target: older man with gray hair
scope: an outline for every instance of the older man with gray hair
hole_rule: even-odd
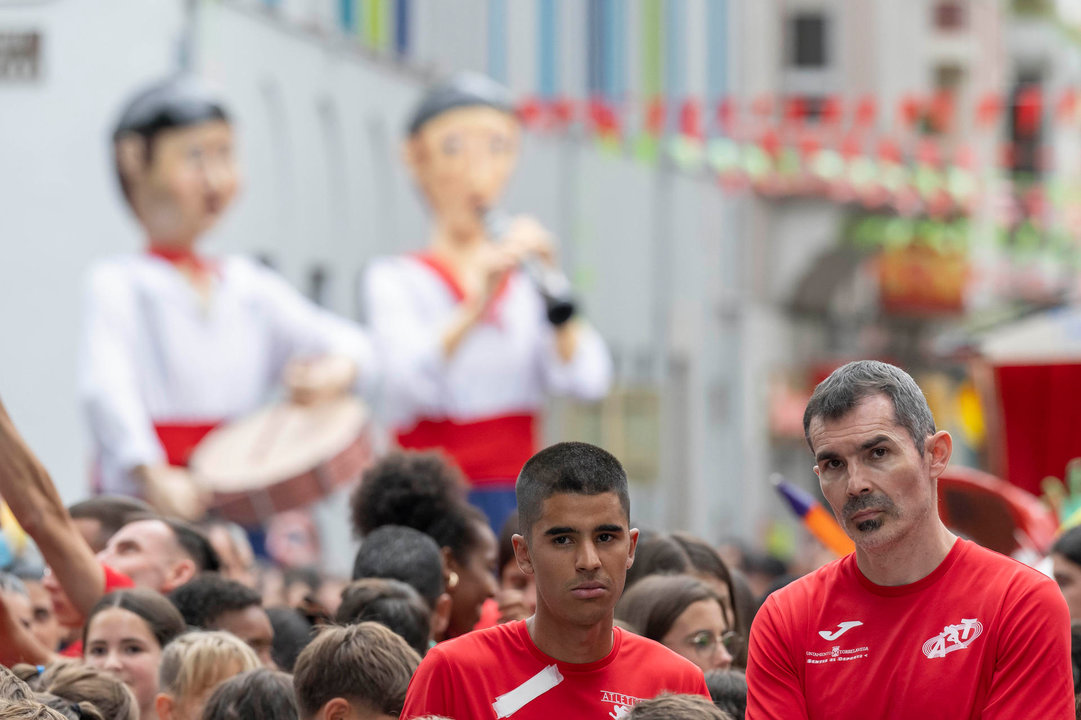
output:
[[[839,368],[817,387],[805,410],[804,427],[823,494],[857,551],[768,596],[752,627],[748,671],[748,720],[951,718],[1073,720],[1074,712],[1068,611],[1053,581],[1030,568],[951,534],[938,515],[937,480],[946,468],[953,448],[950,434],[936,428],[925,398],[913,379],[898,367],[874,361],[858,361]]]

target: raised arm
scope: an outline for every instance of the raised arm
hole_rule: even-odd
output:
[[[89,546],[77,530],[45,468],[26,444],[0,400],[0,493],[23,528],[34,540],[50,568],[76,608],[86,614],[104,593],[105,582],[104,573]]]

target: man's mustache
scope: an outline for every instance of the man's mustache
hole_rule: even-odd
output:
[[[842,513],[845,518],[849,518],[855,514],[867,510],[880,510],[891,514],[895,508],[894,502],[884,495],[865,494],[850,498],[845,504],[843,508]]]

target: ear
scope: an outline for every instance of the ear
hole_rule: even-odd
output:
[[[625,568],[630,569],[634,562],[637,544],[639,538],[640,532],[637,528],[630,528],[629,533],[630,544],[628,557]]]
[[[813,471],[815,475],[820,477],[820,469],[818,465],[817,464],[813,466]]]
[[[158,693],[154,703],[157,716],[161,720],[172,720],[173,711],[175,706],[174,699],[169,695],[165,693]]]
[[[449,577],[452,572],[460,573],[461,568],[459,563],[454,557],[450,547],[444,546],[441,550],[443,561],[445,581]],[[448,584],[448,591],[450,588]]]
[[[448,626],[453,602],[451,597],[448,593],[444,592],[437,599],[431,615],[430,625],[431,639],[436,640],[442,639],[446,632]]]
[[[512,545],[516,561],[522,572],[528,575],[534,575],[534,569],[527,542],[522,534],[514,534],[512,537]]]
[[[319,717],[325,720],[343,720],[352,716],[352,708],[347,700],[339,696],[328,701],[320,710]]]
[[[147,141],[137,134],[127,134],[120,138],[115,143],[116,159],[119,173],[130,183],[139,183],[146,173],[147,149]]]
[[[952,438],[947,431],[942,430],[937,432],[926,441],[925,448],[930,456],[930,471],[932,478],[937,479],[946,469],[952,454]]]
[[[172,567],[164,585],[163,594],[179,587],[195,577],[199,573],[193,560],[185,557],[175,562]]]

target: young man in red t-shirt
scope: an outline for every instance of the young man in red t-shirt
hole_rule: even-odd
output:
[[[857,551],[771,594],[755,618],[750,637],[747,720],[863,720],[977,720],[1072,720],[1075,716],[1070,650],[1070,618],[1063,599],[1053,581],[1025,565],[952,535],[938,516],[937,480],[947,466],[953,446],[948,432],[937,431],[925,398],[913,379],[899,368],[875,361],[858,361],[838,369],[814,391],[805,412],[804,426],[824,495]]]
[[[629,527],[629,500],[626,476],[621,464],[605,450],[583,443],[561,443],[536,453],[524,466],[515,485],[521,533],[512,539],[520,569],[536,578],[537,608],[534,617],[467,634],[430,649],[412,680],[401,717],[405,720],[431,714],[475,720],[511,718],[518,720],[560,718],[620,718],[637,702],[665,692],[709,695],[699,668],[661,645],[613,626],[613,609],[622,592],[627,571],[633,561],[639,531]]]

